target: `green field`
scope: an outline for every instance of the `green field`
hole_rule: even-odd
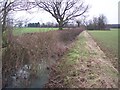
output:
[[[58,30],[58,28],[16,28],[15,30],[14,28],[13,34],[16,35],[20,35],[25,33],[29,33],[40,32],[44,32],[52,30]]]
[[[116,57],[118,54],[118,30],[116,29],[117,30],[113,29],[109,31],[101,31],[97,30],[93,31],[88,31],[93,37],[95,41],[96,41],[103,51],[106,51],[104,52],[110,56],[112,56],[112,55]]]

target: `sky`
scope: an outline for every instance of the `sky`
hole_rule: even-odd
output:
[[[92,19],[94,16],[98,16],[97,17],[101,14],[104,14],[107,18],[107,22],[110,24],[118,24],[118,3],[120,0],[84,0],[85,4],[89,4],[90,8],[88,12],[87,11],[88,19]],[[25,20],[23,19],[28,19],[30,23],[31,22],[38,22],[42,23],[51,22],[56,22],[56,20],[48,13],[43,10],[39,10],[39,11],[35,9],[34,8],[35,12],[23,12],[23,11],[15,13],[15,17],[16,19],[19,18]]]

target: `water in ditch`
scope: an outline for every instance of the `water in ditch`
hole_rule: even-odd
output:
[[[12,76],[12,81],[11,79],[12,83],[10,83],[10,85],[6,88],[43,88],[46,83],[48,82],[49,78],[49,71],[50,73],[49,69],[46,68],[51,66],[49,65],[52,65],[56,62],[53,60],[50,62],[45,63],[47,62],[41,62],[41,63],[37,65],[37,78],[34,79],[30,78],[30,70],[29,69],[31,68],[30,65],[25,65],[20,69],[18,70],[14,76]],[[28,84],[26,87],[26,83],[28,83],[28,82],[29,81],[25,82],[25,79],[28,79],[29,77],[30,84]]]

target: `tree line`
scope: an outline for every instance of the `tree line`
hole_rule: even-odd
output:
[[[106,16],[102,14],[103,15],[101,15],[98,17],[93,17],[93,19],[89,20],[90,21],[86,22],[86,26],[88,30],[103,30],[108,29],[107,24],[107,20]]]
[[[29,23],[27,27],[40,27],[40,23],[39,22],[37,23]]]
[[[81,0],[48,0],[50,1],[46,0],[31,0],[33,1],[27,0],[22,1],[20,0],[1,0],[0,3],[1,8],[0,11],[0,15],[1,15],[0,19],[2,23],[2,32],[4,32],[9,24],[9,22],[11,18],[10,16],[9,18],[9,14],[14,12],[17,11],[29,11],[33,8],[40,8],[49,13],[50,13],[53,18],[55,18],[55,19],[57,23],[56,25],[52,24],[48,24],[47,22],[47,24],[43,23],[41,26],[40,23],[30,23],[29,22],[28,27],[58,27],[61,31],[63,28],[64,27],[69,26],[68,23],[72,21],[74,21],[75,22],[76,18],[80,17],[85,16],[85,14],[89,9],[89,5],[87,5]],[[105,24],[106,26],[106,19],[104,15],[102,15],[98,17],[95,17],[91,20],[87,21],[83,20],[81,24],[81,19],[78,19],[76,22],[78,24],[78,28],[82,23],[83,25],[83,22],[85,27],[86,25],[87,29],[104,29],[106,28]],[[19,21],[18,27],[22,27],[22,23],[20,22]]]
[[[0,3],[0,12],[2,24],[2,31],[3,33],[6,29],[8,24],[7,21],[8,17],[9,19],[9,14],[14,12],[17,11],[29,11],[33,8],[38,8],[42,9],[47,12],[51,14],[52,17],[54,17],[58,24],[59,29],[62,30],[62,29],[68,22],[73,20],[77,17],[79,17],[83,15],[88,11],[89,7],[89,5],[87,5],[81,0],[1,0]],[[36,24],[32,26],[38,25]]]
[[[93,19],[86,21],[85,19],[81,18],[82,19],[77,19],[74,23],[68,24],[70,23],[65,23],[67,24],[62,27],[64,27],[68,28],[66,27],[70,28],[68,27],[79,27],[83,26],[86,27],[87,30],[102,30],[109,29],[107,23],[107,19],[105,15],[101,14],[101,15],[98,16],[100,17],[93,17]],[[49,22],[48,23],[44,23],[40,24],[39,22],[37,23],[27,23],[29,24],[24,27],[57,27],[60,26],[56,23],[57,24]]]
[[[70,22],[65,24],[63,27],[64,28],[72,28],[79,27],[83,26],[86,27],[87,30],[102,30],[109,29],[110,28],[108,24],[107,23],[107,19],[105,15],[102,14],[97,17],[93,17],[92,19],[88,20],[87,20],[84,18],[82,18],[74,20],[74,22],[70,23]],[[44,23],[38,22],[36,24],[36,22],[25,24],[25,22],[23,21],[19,21],[17,25],[14,27],[21,27],[19,28],[24,27],[42,27],[49,28],[47,27],[55,28],[59,27],[59,24],[51,22]]]
[[[76,21],[78,27],[85,26],[87,30],[102,30],[109,29],[107,23],[107,19],[105,15],[102,14],[97,17],[93,17],[92,19],[88,20],[86,20],[86,17],[78,19]]]

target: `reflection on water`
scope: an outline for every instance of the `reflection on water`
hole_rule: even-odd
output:
[[[45,85],[48,81],[49,77],[49,70],[47,70],[47,63],[42,62],[41,65],[40,63],[38,67],[39,69],[38,68],[39,72],[37,74],[40,76],[35,80],[33,81],[30,87],[31,88],[40,88],[44,87],[44,83]]]
[[[37,69],[36,77],[37,76],[36,78],[32,78],[31,76],[31,72],[30,74],[32,66],[30,65],[25,65],[21,68],[13,75],[11,77],[9,85],[8,84],[7,88],[43,88],[46,83],[48,82],[49,78],[49,70],[46,68],[49,67],[55,63],[54,59],[53,61],[52,59],[51,62],[47,62],[47,64],[45,61],[37,64],[36,63]]]

